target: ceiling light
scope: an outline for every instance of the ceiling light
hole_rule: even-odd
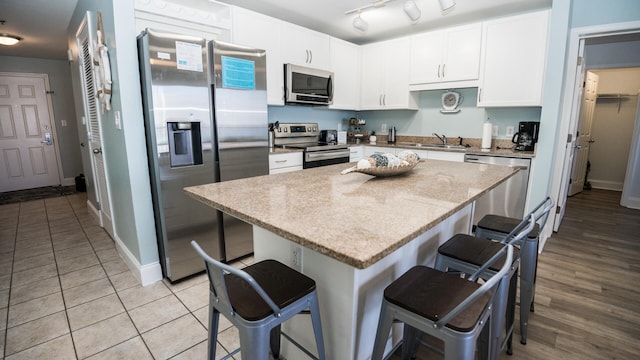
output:
[[[421,16],[421,12],[419,8],[417,6],[414,0],[407,0],[404,4],[403,8],[408,17],[413,21],[417,21],[420,17]]]
[[[445,15],[452,11],[456,5],[455,0],[439,0],[443,15]]]
[[[6,45],[8,46],[17,44],[18,42],[22,40],[22,38],[18,36],[10,34],[4,33],[0,33],[0,45]]]
[[[360,13],[358,13],[358,15],[353,21],[353,27],[357,29],[364,32],[368,30],[368,24],[365,20],[361,18]]]

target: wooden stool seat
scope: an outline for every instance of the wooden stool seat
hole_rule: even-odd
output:
[[[438,254],[477,266],[483,265],[488,260],[505,245],[498,242],[491,241],[464,234],[456,234],[450,239],[438,248]],[[505,258],[504,255],[488,267],[491,271],[498,271],[503,266]],[[514,248],[514,258],[518,258],[519,252],[517,248]]]
[[[477,224],[477,228],[500,233],[504,234],[505,236],[511,232],[515,228],[519,225],[522,219],[512,218],[503,216],[488,214],[483,217]],[[527,237],[531,239],[537,238],[539,234],[540,228],[539,224],[536,224],[531,232]]]
[[[391,303],[399,306],[418,315],[435,322],[439,320],[443,314],[450,312],[455,306],[473,293],[481,285],[463,279],[456,275],[443,272],[423,266],[414,266],[384,290],[384,298]],[[471,304],[445,325],[454,330],[465,332],[471,331],[477,324],[488,303],[491,301],[492,291],[488,291]]]
[[[242,270],[252,276],[279,308],[283,308],[312,292],[317,288],[314,280],[302,274],[275,260],[266,260],[250,265]],[[249,321],[261,320],[273,314],[273,310],[247,282],[233,274],[228,274],[225,279],[230,301],[238,315]]]

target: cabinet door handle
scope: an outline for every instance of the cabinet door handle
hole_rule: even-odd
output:
[[[286,160],[277,160],[274,162],[279,163],[285,163],[288,161]]]
[[[311,64],[313,60],[313,57],[312,50],[309,50],[310,58],[309,63]]]
[[[379,97],[379,105],[382,106],[382,94],[380,94]]]
[[[440,74],[441,64],[438,65],[437,76],[439,80],[441,78]]]
[[[445,70],[446,64],[443,64],[442,67],[442,77],[444,80],[445,76]]]
[[[482,90],[480,87],[478,90],[478,103],[482,102],[481,101],[481,98]]]
[[[383,106],[386,106],[386,94],[383,94]]]

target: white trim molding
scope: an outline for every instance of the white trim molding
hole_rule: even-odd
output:
[[[120,238],[116,235],[115,237],[116,249],[130,270],[143,287],[164,279],[163,278],[162,269],[160,264],[158,261],[145,265],[141,265],[135,257],[124,244]]]

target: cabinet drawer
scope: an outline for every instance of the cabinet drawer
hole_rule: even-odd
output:
[[[294,170],[301,170],[303,165],[302,152],[290,152],[292,153],[272,154],[269,155],[269,164],[270,174],[274,170],[285,168],[294,167],[300,167]]]

